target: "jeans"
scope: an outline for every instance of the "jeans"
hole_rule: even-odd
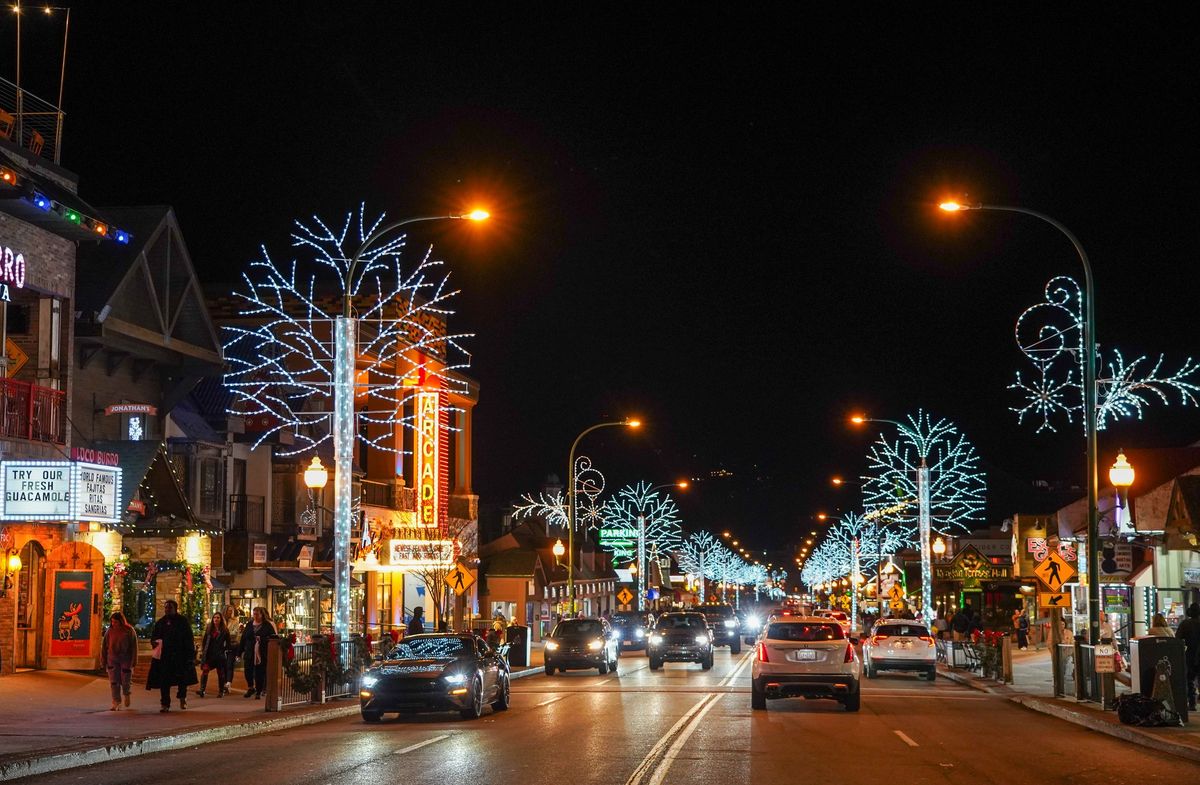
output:
[[[109,666],[107,669],[110,684],[112,700],[116,702],[121,699],[122,693],[126,696],[131,695],[131,685],[132,669],[121,666]]]
[[[200,685],[199,692],[203,694],[206,690],[210,671],[216,671],[218,680],[218,692],[224,692],[225,682],[227,682],[224,657],[222,657],[221,662],[214,665],[206,664],[201,668]]]
[[[244,672],[247,684],[247,689],[260,693],[265,691],[266,687],[266,661],[256,665],[253,662],[252,655],[247,655],[244,667]]]
[[[168,684],[160,686],[160,704],[164,707],[169,707],[171,702],[171,689],[173,685]],[[180,683],[177,687],[176,697],[181,701],[185,700],[187,696],[187,686]]]

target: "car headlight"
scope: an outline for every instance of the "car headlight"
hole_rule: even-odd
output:
[[[548,640],[544,642],[544,646],[545,650],[550,651],[554,651],[559,648],[559,644],[554,641]]]
[[[448,685],[462,685],[466,680],[466,675],[462,673],[450,673],[442,675]]]
[[[753,629],[758,628],[761,624],[761,620],[756,617],[750,617],[747,621],[747,626]]]
[[[652,634],[649,638],[649,643],[652,645],[660,645],[662,642],[662,636],[656,634]]]
[[[634,631],[635,637],[639,638],[643,638],[645,635],[645,631],[639,628]]]
[[[588,648],[593,651],[598,651],[604,647],[604,640],[602,639],[592,640],[588,645]]]
[[[724,621],[724,626],[731,629],[737,626],[736,620],[729,619]]]
[[[374,686],[378,681],[378,677],[371,675],[364,675],[361,680],[361,686],[365,688],[369,688]]]
[[[703,645],[709,643],[709,637],[706,635],[696,635],[695,638],[696,643]]]

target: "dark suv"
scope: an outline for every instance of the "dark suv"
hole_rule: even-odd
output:
[[[621,650],[632,649],[646,649],[648,629],[651,625],[647,614],[636,611],[615,612],[610,619],[610,623],[613,633],[617,636]]]
[[[704,615],[712,631],[715,646],[729,645],[731,654],[737,655],[741,652],[740,624],[733,607],[725,604],[703,604],[696,606],[693,610]]]
[[[665,662],[696,662],[706,671],[713,666],[713,648],[710,628],[703,615],[692,612],[669,612],[661,615],[650,634],[648,648],[649,668],[653,671],[659,670]]]

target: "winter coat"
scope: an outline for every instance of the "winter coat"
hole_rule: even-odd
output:
[[[423,615],[419,614],[414,614],[411,619],[407,627],[406,634],[410,635],[421,634],[425,632],[423,619]]]
[[[1200,617],[1190,616],[1179,624],[1175,632],[1175,637],[1184,641],[1185,645],[1185,662],[1194,667],[1200,667]]]
[[[248,622],[242,627],[240,643],[240,651],[244,664],[248,666],[258,664],[265,667],[267,659],[267,641],[278,636],[273,624],[268,620],[262,623],[256,633],[252,621]],[[255,650],[257,645],[258,651],[258,659],[256,664]]]
[[[151,642],[162,640],[162,652],[160,658],[152,660],[147,682],[147,689],[151,689],[178,685],[187,686],[197,684],[195,640],[188,620],[180,614],[162,616],[155,624],[150,637]]]
[[[226,654],[230,647],[230,637],[228,629],[223,629],[214,637],[214,625],[210,622],[205,631],[200,648],[200,663],[212,666],[224,666]]]
[[[138,646],[135,629],[127,625],[121,628],[110,626],[103,636],[101,658],[101,662],[104,668],[119,668],[125,670],[131,670],[136,666],[138,658]]]

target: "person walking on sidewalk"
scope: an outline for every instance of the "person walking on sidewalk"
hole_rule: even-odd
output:
[[[226,694],[227,674],[227,657],[230,646],[229,632],[222,613],[215,613],[205,631],[201,647],[201,672],[198,696],[204,699],[210,671],[216,670],[218,678],[218,697],[222,697]]]
[[[160,693],[161,713],[170,711],[171,687],[175,687],[181,711],[187,708],[187,687],[198,683],[195,666],[196,654],[196,645],[189,621],[178,613],[178,603],[174,600],[167,600],[165,604],[165,614],[155,623],[151,635],[154,652],[146,687],[147,691],[158,687]]]
[[[123,692],[124,707],[130,707],[132,672],[137,663],[138,648],[135,630],[126,621],[122,612],[116,611],[111,614],[110,625],[103,638],[101,660],[108,673],[110,683],[112,703],[110,710],[115,711],[120,709]]]
[[[1189,710],[1197,710],[1197,683],[1200,678],[1200,604],[1193,602],[1188,608],[1186,614],[1187,618],[1178,625],[1175,636],[1184,641],[1185,649],[1185,661]]]
[[[1019,650],[1026,650],[1028,646],[1029,620],[1027,615],[1023,609],[1017,609],[1014,613],[1013,622],[1018,646]]]
[[[266,608],[260,606],[253,609],[251,619],[243,628],[241,634],[241,652],[248,689],[244,694],[245,698],[261,698],[266,687],[267,653],[267,641],[277,636],[276,630],[267,613]]]
[[[226,605],[223,616],[229,635],[229,646],[226,653],[226,664],[224,688],[227,694],[230,690],[241,642],[240,633],[243,626],[241,618],[236,608],[232,605]]]

